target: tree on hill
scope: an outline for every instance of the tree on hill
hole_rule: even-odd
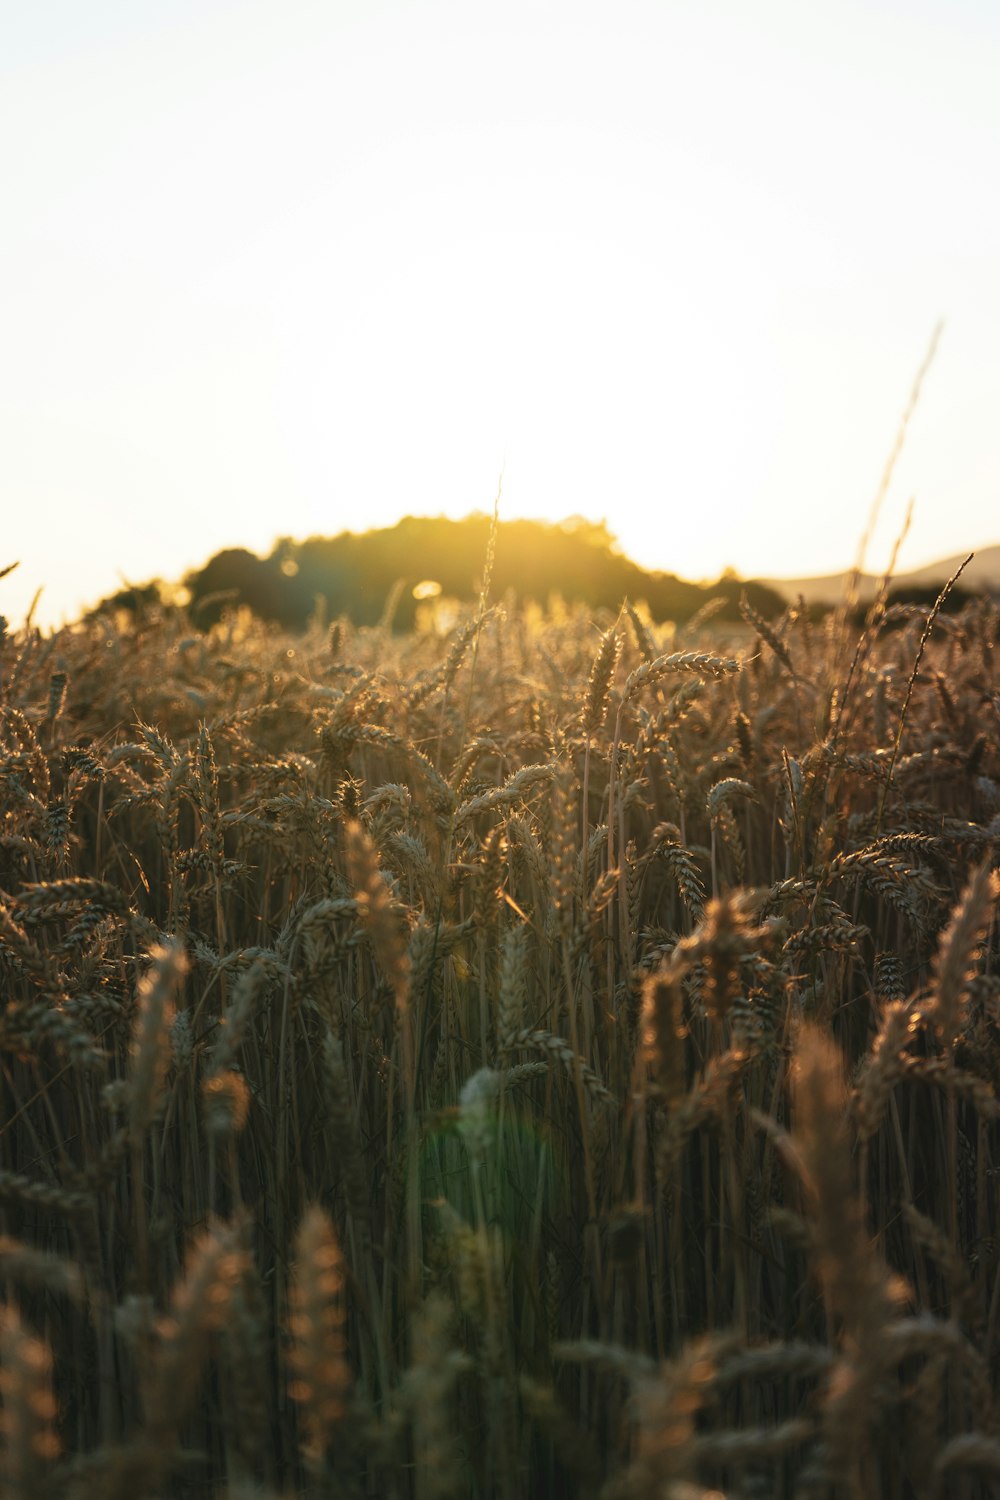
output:
[[[241,548],[222,551],[186,579],[197,621],[204,624],[217,617],[227,600],[246,604],[259,616],[293,629],[303,629],[320,599],[330,616],[345,615],[358,624],[372,625],[381,618],[389,593],[399,582],[404,586],[393,622],[398,630],[413,628],[418,604],[412,589],[423,581],[434,581],[444,596],[470,602],[478,598],[491,525],[490,518],[478,513],[463,520],[407,517],[391,528],[308,539],[298,544],[284,537],[265,560]],[[492,578],[493,593],[546,604],[554,596],[595,609],[617,609],[624,597],[646,601],[655,620],[687,620],[712,596],[726,599],[720,618],[737,619],[740,594],[745,591],[755,609],[767,619],[781,612],[786,602],[773,588],[728,576],[708,587],[685,581],[672,574],[647,571],[618,551],[604,523],[553,524],[516,519],[499,525]]]
[[[298,612],[289,596],[287,579],[281,569],[281,561],[273,555],[265,560],[245,548],[231,548],[216,553],[203,568],[185,580],[191,596],[191,608],[195,623],[205,626],[218,620],[225,608],[245,603],[261,618],[292,627],[298,624]]]

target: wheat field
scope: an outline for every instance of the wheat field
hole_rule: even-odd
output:
[[[1000,783],[997,603],[982,599],[955,616],[873,606],[863,627],[796,609],[728,637],[707,617],[675,632],[626,605],[617,617],[495,604],[451,623],[431,613],[406,637],[338,622],[291,638],[236,612],[202,635],[179,610],[91,620],[46,636],[28,627],[0,639],[0,983],[2,990],[0,1473],[10,1499],[161,1496],[598,1497],[646,1500],[988,1496],[1000,1492],[1000,1412],[995,1381],[1000,1313],[1000,974],[996,920]]]

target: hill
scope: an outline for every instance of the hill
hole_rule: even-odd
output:
[[[760,581],[792,600],[802,596],[808,604],[835,603],[842,598],[851,575],[849,571],[825,575],[793,578],[769,577]],[[967,591],[1000,592],[1000,544],[979,549],[963,573],[961,583]],[[963,552],[896,576],[893,581],[893,592],[940,587],[955,573],[967,554]],[[858,592],[861,602],[871,600],[882,581],[882,577],[864,573],[859,578]]]

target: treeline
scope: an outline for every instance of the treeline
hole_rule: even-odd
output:
[[[437,593],[461,601],[475,600],[479,593],[489,542],[491,520],[483,514],[461,520],[407,517],[391,528],[296,541],[282,538],[266,558],[241,548],[222,550],[185,580],[196,622],[208,625],[234,603],[248,605],[257,616],[296,631],[304,628],[319,606],[329,619],[344,615],[357,625],[374,625],[391,609],[393,626],[400,631],[413,628],[421,597]],[[711,587],[689,582],[668,573],[647,571],[616,550],[606,526],[581,522],[556,525],[527,519],[499,523],[490,586],[494,598],[512,595],[521,603],[533,601],[545,606],[555,596],[593,609],[618,608],[623,598],[646,602],[654,620],[688,621],[709,599],[721,597],[720,618],[738,619],[740,596],[745,592],[756,611],[768,619],[782,612],[786,601],[772,588],[726,575]]]
[[[227,608],[246,606],[261,620],[300,632],[319,612],[326,620],[344,617],[356,625],[373,625],[389,617],[397,632],[413,629],[422,599],[439,595],[465,603],[478,597],[489,546],[491,520],[483,514],[461,520],[407,517],[393,527],[304,540],[280,539],[266,557],[240,547],[221,550],[184,579],[194,624],[204,628],[216,622]],[[556,598],[594,610],[618,609],[624,598],[646,603],[654,620],[687,622],[712,599],[719,621],[739,620],[742,595],[764,620],[779,617],[789,601],[771,586],[726,573],[711,585],[692,583],[671,573],[646,570],[617,550],[607,526],[578,519],[560,525],[524,519],[499,523],[491,579],[491,596],[547,606]],[[162,607],[169,592],[156,582],[123,590],[97,606],[144,614]],[[891,628],[897,605],[931,607],[937,595],[936,586],[902,586],[891,589],[886,600]],[[944,605],[948,611],[960,608],[974,596],[957,586]],[[839,602],[832,598],[827,605],[811,605],[809,615],[819,616]],[[868,606],[860,606],[856,622],[862,624]]]

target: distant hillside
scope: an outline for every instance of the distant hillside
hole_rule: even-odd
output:
[[[282,539],[265,559],[244,549],[223,550],[186,579],[195,621],[209,624],[231,603],[247,604],[260,616],[296,630],[305,626],[320,598],[330,619],[344,614],[359,624],[374,624],[382,617],[395,590],[392,616],[396,629],[412,628],[421,597],[437,592],[464,602],[478,598],[492,523],[482,514],[459,520],[407,517],[391,528],[297,541]],[[617,609],[624,598],[647,603],[654,620],[687,621],[710,599],[720,596],[726,601],[718,617],[737,620],[740,595],[745,590],[754,608],[769,619],[782,611],[785,599],[772,589],[728,575],[710,587],[688,582],[668,573],[646,571],[617,550],[607,527],[580,521],[558,525],[520,519],[499,524],[490,592],[495,600],[509,594],[545,605],[554,596],[592,608]]]
[[[836,603],[842,598],[850,576],[850,572],[799,578],[768,578],[761,581],[793,601],[802,595],[807,603]],[[965,590],[1000,592],[1000,544],[979,549],[962,575],[961,585]],[[957,570],[967,553],[961,553],[893,578],[893,592],[937,586],[938,590]],[[872,599],[883,578],[865,573],[859,579],[859,597],[863,602]]]

